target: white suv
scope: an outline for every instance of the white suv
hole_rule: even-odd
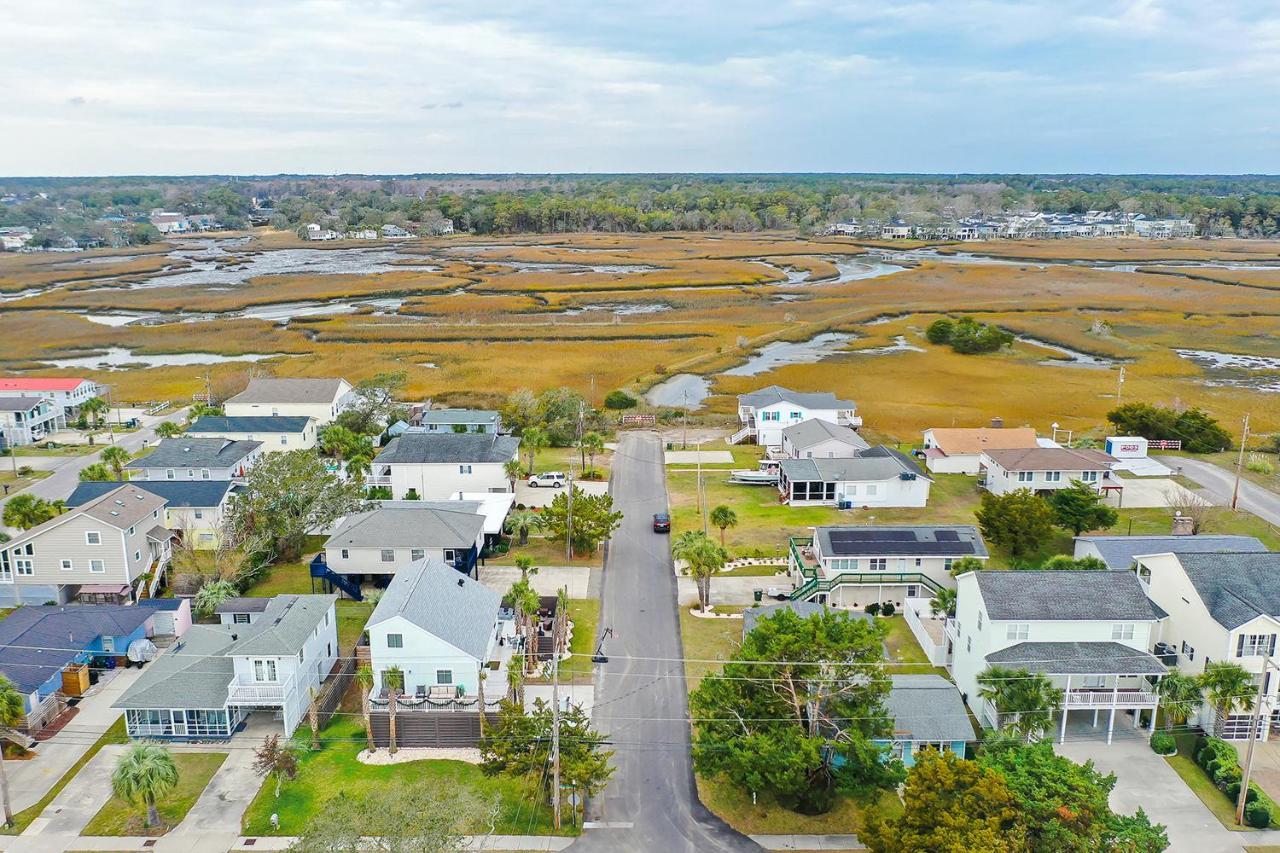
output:
[[[533,488],[542,487],[560,488],[565,486],[567,482],[567,478],[565,474],[561,472],[545,472],[528,477],[528,485]]]

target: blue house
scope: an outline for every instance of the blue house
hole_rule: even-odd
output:
[[[38,708],[42,701],[62,688],[62,670],[69,665],[88,663],[96,657],[115,657],[125,655],[131,642],[151,636],[156,610],[146,607],[111,605],[20,606],[0,622],[0,672],[9,678],[24,696],[24,710],[29,713]]]
[[[877,743],[888,748],[893,757],[900,758],[906,767],[911,767],[919,750],[926,748],[954,752],[963,759],[968,744],[978,740],[957,686],[942,676],[934,674],[891,675],[892,687],[884,707],[895,725],[892,739],[878,739]]]

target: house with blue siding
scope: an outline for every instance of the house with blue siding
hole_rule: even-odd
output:
[[[904,674],[891,676],[892,686],[885,708],[895,727],[892,738],[879,739],[875,742],[888,748],[891,755],[901,760],[906,767],[912,767],[919,750],[930,748],[943,752],[950,751],[963,759],[968,744],[976,742],[977,738],[959,690],[954,683],[937,674]]]

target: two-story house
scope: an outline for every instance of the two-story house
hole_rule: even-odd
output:
[[[973,571],[958,576],[956,614],[944,627],[953,652],[949,667],[969,706],[981,723],[998,729],[1004,721],[993,704],[982,698],[979,678],[990,666],[1042,675],[1063,692],[1063,700],[1054,717],[1060,740],[1065,740],[1069,725],[1075,724],[1087,732],[1096,732],[1105,714],[1107,743],[1111,742],[1117,716],[1132,715],[1135,729],[1145,711],[1152,726],[1158,701],[1157,683],[1167,670],[1148,650],[1162,614],[1148,599],[1141,584],[1132,573],[1104,571],[1019,571]]]
[[[193,437],[210,438],[222,438],[233,441],[261,441],[263,453],[312,449],[317,443],[317,421],[312,417],[303,415],[238,417],[234,416],[212,416],[207,415],[199,418],[187,428],[186,435]]]
[[[334,595],[278,595],[249,623],[192,626],[182,639],[153,661],[112,707],[125,710],[126,730],[131,737],[169,740],[229,738],[252,712],[265,711],[281,719],[284,737],[291,736],[305,716],[313,691],[319,691],[334,670],[339,653]]]
[[[496,492],[511,492],[511,482],[504,467],[507,462],[517,459],[520,441],[517,437],[490,433],[474,434],[406,432],[390,441],[372,462],[372,474],[365,479],[369,485],[390,487],[393,499],[449,500],[455,493]]]
[[[45,439],[53,433],[66,427],[65,415],[61,407],[55,405],[49,398],[33,396],[0,397],[0,449],[28,445]]]
[[[35,396],[50,399],[56,407],[60,408],[65,416],[75,416],[82,404],[102,394],[103,388],[94,381],[78,377],[31,377],[0,377],[0,397]]]
[[[1029,427],[1013,428],[984,427],[980,428],[930,428],[923,431],[923,445],[926,467],[933,472],[978,475],[981,465],[981,454],[988,450],[1032,449],[1039,447],[1035,430]]]
[[[451,432],[496,433],[502,432],[500,414],[496,411],[453,408],[444,409],[423,409],[412,416],[413,428],[428,432]]]
[[[479,555],[485,540],[485,517],[478,513],[463,510],[460,502],[433,502],[402,501],[384,502],[375,509],[350,515],[343,519],[325,543],[325,562],[332,572],[350,576],[355,584],[368,580],[378,586],[386,585],[400,567],[426,559],[441,561],[465,574],[474,576]],[[441,503],[454,505],[458,509],[442,509]]]
[[[125,467],[135,473],[135,479],[154,481],[242,480],[262,453],[263,443],[259,441],[234,441],[229,439],[182,436],[158,441],[148,454],[130,461]]]
[[[1020,489],[1029,489],[1039,495],[1070,487],[1073,481],[1084,482],[1099,491],[1103,490],[1110,477],[1113,459],[1097,450],[1044,447],[1001,450],[983,450],[980,459],[980,469],[985,475],[984,486],[992,494],[1001,495]]]
[[[131,485],[164,499],[163,525],[173,532],[178,541],[197,549],[211,549],[217,546],[237,488],[231,480],[135,480]],[[86,481],[78,483],[74,491],[66,500],[68,506],[77,507],[119,487],[119,482]]]
[[[1188,553],[1203,552],[1267,552],[1267,548],[1260,540],[1251,536],[1201,533],[1194,535],[1142,536],[1106,535],[1082,535],[1074,538],[1074,557],[1078,559],[1087,556],[1095,557],[1103,561],[1110,570],[1133,571],[1139,557],[1174,552]]]
[[[789,543],[788,573],[797,587],[791,595],[792,600],[813,601],[840,606],[859,608],[871,603],[891,602],[899,609],[907,598],[930,598],[941,588],[955,588],[956,583],[951,574],[953,562],[964,557],[986,560],[990,556],[977,529],[969,525],[940,526],[844,526],[817,527],[812,538],[793,537]]]
[[[57,603],[62,604],[77,597],[102,603],[126,603],[136,599],[140,580],[149,574],[154,582],[160,578],[170,558],[172,533],[163,525],[165,500],[133,485],[115,483],[113,489],[31,529],[19,533],[0,545],[0,605]]]
[[[323,426],[333,421],[349,403],[353,390],[351,384],[340,378],[290,378],[256,377],[250,380],[244,391],[228,399],[223,407],[227,417],[298,416],[313,418],[317,426]]]
[[[857,430],[862,424],[862,418],[856,414],[856,402],[839,399],[829,392],[800,392],[774,385],[738,397],[738,412],[741,428],[728,439],[729,443],[734,444],[749,440],[767,447],[781,448],[783,442],[782,433],[784,428],[809,420],[818,419]]]
[[[811,419],[783,428],[781,450],[775,455],[779,458],[801,459],[820,458],[848,458],[870,448],[870,444],[851,428],[820,419]]]
[[[932,481],[911,459],[895,449],[879,444],[844,458],[822,458],[782,459],[779,463],[778,489],[782,500],[790,506],[826,505],[847,509],[881,507],[923,507],[927,503]]]
[[[1205,553],[1178,552],[1137,557],[1136,577],[1154,603],[1169,614],[1153,637],[1157,654],[1175,661],[1179,671],[1198,676],[1210,662],[1234,663],[1263,678],[1264,710],[1271,730],[1280,730],[1280,709],[1277,705],[1280,677],[1265,668],[1264,661],[1275,654],[1280,617],[1280,553],[1209,552]],[[1229,739],[1247,739],[1253,702],[1249,708],[1216,722],[1213,707],[1207,702],[1200,715],[1201,725]]]

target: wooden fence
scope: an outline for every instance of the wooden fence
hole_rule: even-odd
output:
[[[402,747],[429,748],[455,748],[476,746],[480,738],[480,721],[479,712],[466,712],[402,711],[396,714],[397,746]],[[371,712],[371,722],[375,743],[382,748],[389,747],[389,713],[385,710]],[[487,713],[486,720],[491,727],[498,723],[497,713]]]
[[[356,661],[349,657],[339,659],[339,664],[327,680],[319,696],[315,699],[318,715],[318,728],[322,729],[328,724],[353,681],[356,669]]]

